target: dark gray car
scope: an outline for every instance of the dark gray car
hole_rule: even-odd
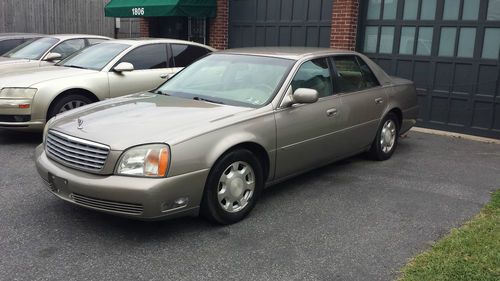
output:
[[[215,52],[185,68],[155,91],[131,95],[86,106],[58,115],[50,120],[45,129],[44,143],[36,149],[36,163],[38,171],[54,195],[68,202],[100,211],[140,219],[159,219],[167,217],[202,214],[219,223],[226,224],[240,221],[251,211],[264,187],[323,165],[366,151],[376,160],[386,160],[395,152],[399,135],[409,130],[415,123],[418,111],[415,87],[411,81],[390,77],[370,59],[359,53],[326,49],[264,48],[252,48]]]

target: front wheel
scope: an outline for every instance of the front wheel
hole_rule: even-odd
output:
[[[80,94],[70,94],[56,100],[48,113],[48,119],[49,119],[60,113],[61,113],[92,103],[92,100],[85,96]]]
[[[216,162],[210,173],[206,184],[201,209],[202,215],[211,220],[220,224],[231,224],[239,221],[248,215],[255,205],[263,188],[264,181],[262,168],[258,158],[250,151],[244,149],[240,149],[228,153]]]
[[[399,122],[397,116],[393,113],[389,113],[383,120],[377,132],[376,138],[373,142],[369,152],[369,153],[373,159],[381,161],[386,160],[390,158],[394,152],[397,146],[399,133]]]

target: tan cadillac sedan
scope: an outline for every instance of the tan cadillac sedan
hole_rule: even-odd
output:
[[[390,77],[374,63],[363,55],[353,52],[322,49],[251,48],[231,50],[213,53],[184,69],[156,90],[127,96],[98,103],[58,115],[50,120],[44,131],[44,142],[36,149],[36,165],[39,173],[53,194],[59,198],[77,205],[108,213],[141,219],[158,219],[177,216],[202,214],[213,221],[223,224],[234,223],[244,218],[254,207],[264,187],[331,162],[367,151],[377,160],[389,159],[397,147],[399,135],[409,130],[415,123],[418,111],[415,87],[411,81]]]
[[[42,131],[46,121],[57,114],[97,101],[156,88],[168,79],[173,74],[195,60],[214,50],[210,47],[195,43],[185,41],[165,39],[155,39],[153,40],[115,40],[91,46],[72,55],[56,65],[16,71],[0,75],[0,128],[4,128],[20,130]]]
[[[59,34],[57,35],[40,35],[40,38],[35,38],[24,43],[4,54],[0,58],[0,74],[12,72],[17,70],[44,66],[51,65],[88,46],[112,39],[110,38],[96,35],[74,34]]]

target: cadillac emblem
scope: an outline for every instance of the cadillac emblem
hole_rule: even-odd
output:
[[[83,125],[84,121],[82,119],[78,118],[77,121],[77,129],[83,130],[81,129],[83,129]]]

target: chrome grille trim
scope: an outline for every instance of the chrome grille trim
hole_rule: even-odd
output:
[[[143,206],[140,204],[128,203],[112,201],[94,198],[79,194],[75,193],[71,193],[71,198],[77,203],[86,206],[99,209],[115,212],[125,213],[127,214],[138,215],[142,214],[143,210]]]
[[[45,146],[48,155],[55,160],[62,163],[76,168],[80,168],[88,170],[97,171],[101,170],[104,166],[110,151],[109,147],[101,144],[73,137],[56,131],[50,130],[47,135]]]

